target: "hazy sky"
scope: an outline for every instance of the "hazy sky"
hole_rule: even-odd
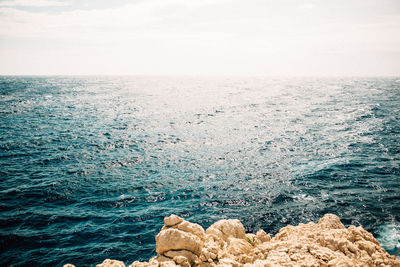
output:
[[[0,0],[0,74],[115,74],[262,75],[400,75],[400,0],[130,0]]]

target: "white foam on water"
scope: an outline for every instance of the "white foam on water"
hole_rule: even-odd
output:
[[[317,200],[315,198],[309,195],[305,194],[299,194],[294,196],[293,197],[293,198],[299,201],[305,202],[309,201],[314,202]]]
[[[382,247],[386,249],[389,253],[397,256],[398,258],[400,255],[400,223],[391,223],[380,226],[378,229],[378,235],[377,239],[380,243]]]

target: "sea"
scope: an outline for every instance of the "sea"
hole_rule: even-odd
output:
[[[238,218],[250,234],[262,229],[273,236],[283,226],[316,221],[326,213],[337,214],[346,226],[361,225],[375,236],[389,253],[400,256],[400,77],[338,77],[332,78],[240,77],[90,76],[0,76],[0,266],[61,266],[69,262],[79,266],[94,266],[107,258],[122,260],[127,264],[155,256],[155,237],[163,225],[163,217],[175,214],[206,228],[219,219]]]

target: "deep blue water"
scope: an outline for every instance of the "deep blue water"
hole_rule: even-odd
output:
[[[161,228],[163,217],[174,213],[206,227],[221,218],[239,218],[249,233],[261,228],[272,234],[285,225],[315,221],[325,213],[336,213],[346,225],[361,225],[375,235],[391,253],[399,255],[400,222],[400,78],[309,78],[305,79],[241,78],[93,77],[3,77],[0,83],[0,265],[29,266],[59,266],[69,262],[81,266],[91,266],[109,258],[119,259],[128,264],[135,260],[146,260],[155,254],[155,236]]]

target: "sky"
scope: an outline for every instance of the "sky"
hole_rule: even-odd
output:
[[[129,0],[0,0],[0,75],[96,75],[100,74],[119,75],[230,75],[293,76],[393,76],[400,75],[400,0]]]

